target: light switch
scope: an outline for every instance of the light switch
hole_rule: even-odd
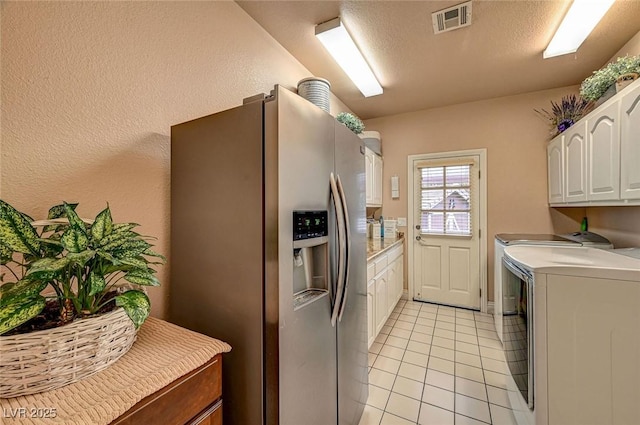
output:
[[[399,179],[397,175],[395,175],[391,177],[391,189],[392,199],[399,199]]]
[[[397,226],[400,227],[406,227],[407,225],[407,219],[404,217],[398,217],[397,222]]]

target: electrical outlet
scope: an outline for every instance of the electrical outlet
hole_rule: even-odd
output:
[[[407,219],[404,217],[398,217],[397,222],[397,226],[400,227],[406,227],[407,225]]]

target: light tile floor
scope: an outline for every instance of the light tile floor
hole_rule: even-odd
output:
[[[506,367],[501,344],[498,339],[493,321],[493,316],[463,309],[418,302],[401,300],[369,350],[369,398],[359,425],[463,425],[480,424],[515,425],[515,419],[510,407],[506,384]]]

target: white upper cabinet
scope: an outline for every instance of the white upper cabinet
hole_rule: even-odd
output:
[[[550,142],[547,148],[548,162],[548,182],[549,204],[564,202],[564,182],[563,178],[564,174],[563,145],[564,135],[558,136]]]
[[[588,165],[587,169],[588,183],[587,200],[618,200],[620,193],[620,147],[619,124],[619,103],[617,102],[609,105],[587,120],[587,149]]]
[[[621,185],[621,198],[627,200],[636,200],[640,199],[640,85],[636,84],[631,88],[624,92],[620,103],[621,153],[621,165],[620,169]]]
[[[551,141],[547,147],[549,204],[553,206],[609,206],[640,205],[640,78],[594,110],[563,133]]]
[[[381,157],[368,148],[365,148],[365,161],[366,183],[366,206],[378,207],[382,205],[382,191],[383,161]]]
[[[564,158],[565,162],[565,179],[565,202],[571,202],[584,201],[587,199],[586,182],[586,154],[585,123],[580,121],[565,132]]]
[[[382,205],[382,198],[383,174],[383,161],[382,157],[374,154],[374,184],[373,203],[376,205]]]
[[[365,147],[365,170],[366,180],[365,184],[366,188],[366,206],[373,204],[373,187],[374,165],[373,165],[375,154],[369,149]]]

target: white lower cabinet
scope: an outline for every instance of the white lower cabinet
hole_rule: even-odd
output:
[[[547,275],[547,315],[546,338],[547,353],[542,353],[547,365],[545,376],[548,377],[547,391],[537,388],[538,405],[548,405],[548,422],[541,418],[536,423],[571,425],[592,424],[640,424],[640,384],[640,307],[640,287],[639,282],[583,277]]]
[[[399,301],[402,296],[403,290],[403,281],[404,273],[403,275],[404,265],[404,258],[401,252],[400,256],[395,259],[393,263],[393,266],[395,270],[395,278],[394,282],[395,290],[395,305]]]
[[[403,245],[389,249],[389,252],[383,254],[368,262],[367,267],[367,320],[368,342],[369,347],[371,346],[387,321],[402,295],[403,289]]]
[[[374,277],[375,285],[375,312],[376,334],[377,335],[385,324],[388,317],[387,304],[387,287],[388,273],[386,269]]]
[[[375,289],[375,279],[368,280],[367,289],[367,312],[375,312],[375,302],[376,298]],[[376,330],[376,326],[374,314],[367,314],[367,324],[368,346],[370,347],[374,341],[377,334]]]
[[[374,280],[375,272],[375,266],[373,262],[369,262],[367,265],[367,325],[368,347],[370,348],[375,339],[377,334],[376,330],[375,311],[376,305],[375,278]]]

